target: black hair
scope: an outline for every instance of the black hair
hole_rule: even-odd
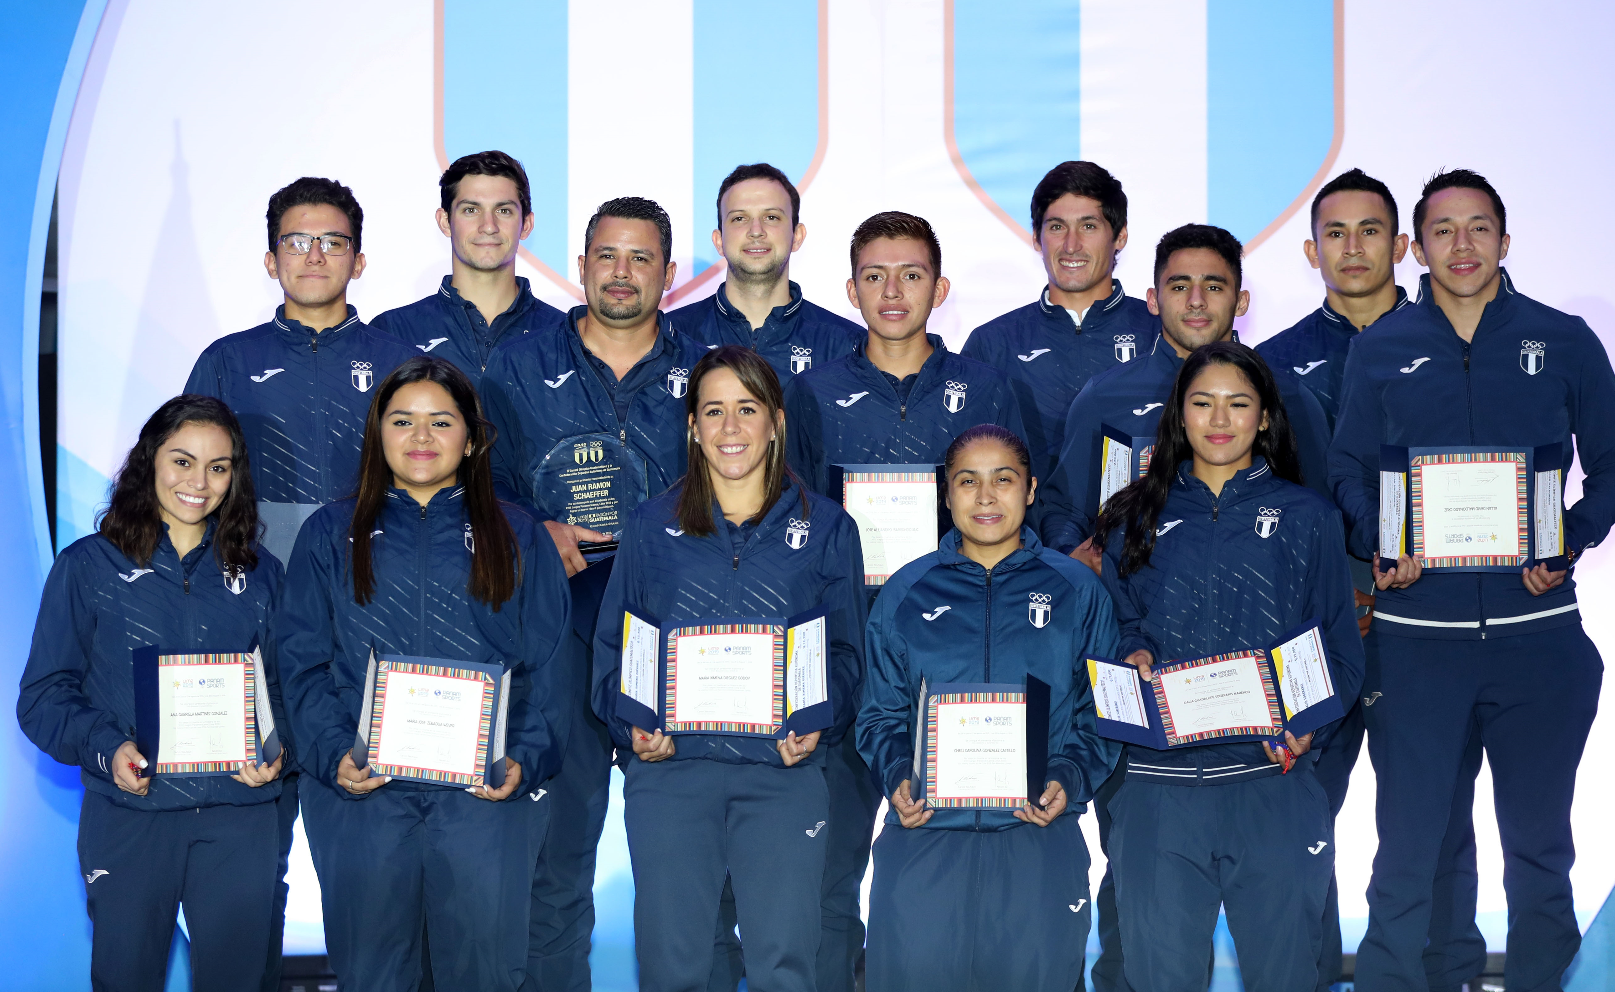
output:
[[[1318,191],[1311,204],[1310,223],[1314,238],[1316,234],[1321,203],[1326,197],[1339,192],[1359,191],[1378,195],[1382,199],[1389,214],[1388,221],[1393,239],[1399,232],[1399,220],[1397,204],[1388,186],[1381,181],[1364,173],[1360,168],[1353,168],[1333,178]]]
[[[622,219],[649,221],[655,224],[659,232],[663,266],[671,264],[672,240],[671,221],[666,211],[654,201],[643,197],[630,196],[617,198],[604,202],[591,217],[586,226],[584,246],[587,253],[599,223],[604,218],[610,217]]]
[[[492,606],[495,612],[513,595],[521,568],[520,551],[512,528],[494,491],[489,455],[498,432],[484,417],[482,406],[468,377],[452,362],[426,354],[406,360],[382,380],[376,391],[367,416],[360,462],[358,490],[350,530],[351,569],[355,603],[367,605],[376,594],[371,545],[373,527],[395,479],[383,449],[382,433],[388,405],[402,386],[429,381],[442,386],[454,402],[467,426],[471,451],[461,460],[457,475],[463,494],[465,515],[474,538],[468,591],[474,598]]]
[[[442,174],[439,181],[441,208],[447,213],[452,213],[452,206],[458,194],[458,186],[461,180],[469,175],[476,175],[509,178],[515,185],[524,219],[532,213],[530,189],[528,177],[521,162],[503,151],[489,150],[463,156],[455,160]]]
[[[782,186],[788,194],[791,207],[791,222],[793,229],[799,222],[801,197],[798,190],[781,170],[766,163],[737,166],[721,183],[718,191],[716,203],[718,226],[721,230],[723,226],[723,196],[734,186],[745,181],[755,179],[763,179],[775,182]]]
[[[148,567],[164,533],[156,489],[156,460],[169,439],[187,424],[219,426],[231,440],[231,487],[212,515],[217,519],[213,539],[214,557],[222,568],[255,569],[259,560],[255,547],[260,526],[246,440],[238,421],[227,405],[215,397],[184,393],[162,404],[146,421],[112,484],[108,506],[99,513],[96,523],[100,534],[141,567]]]
[[[1413,212],[1414,238],[1422,246],[1422,229],[1428,207],[1428,201],[1433,194],[1446,189],[1457,188],[1476,190],[1487,193],[1497,217],[1500,237],[1506,235],[1506,211],[1497,191],[1485,178],[1476,172],[1467,169],[1440,170],[1425,183]]]
[[[1041,227],[1048,208],[1063,195],[1072,194],[1093,199],[1100,203],[1102,216],[1110,226],[1112,239],[1116,238],[1127,225],[1127,197],[1119,181],[1103,167],[1089,161],[1066,161],[1051,169],[1039,182],[1033,192],[1031,202],[1031,229],[1034,239],[1041,242]]]
[[[1194,249],[1209,249],[1220,255],[1232,269],[1234,277],[1234,288],[1238,291],[1242,282],[1242,260],[1243,246],[1231,233],[1220,227],[1198,224],[1187,224],[1166,233],[1159,241],[1156,250],[1154,268],[1154,282],[1159,287],[1161,277],[1172,254],[1178,251]]]
[[[752,349],[727,343],[707,351],[691,370],[686,396],[687,417],[699,421],[699,385],[706,375],[719,369],[727,369],[734,373],[746,391],[764,406],[769,421],[779,425],[765,455],[765,490],[763,502],[749,523],[759,523],[779,500],[788,485],[798,488],[803,520],[808,518],[809,505],[805,487],[789,467],[786,460],[787,425],[779,415],[784,409],[783,391],[773,367]],[[716,531],[712,510],[715,492],[705,457],[692,426],[687,439],[687,470],[677,501],[678,526],[688,534],[707,536]]]
[[[353,240],[354,253],[361,252],[363,212],[350,188],[334,180],[315,177],[301,177],[277,191],[270,197],[266,214],[268,242],[268,250],[272,253],[276,251],[279,242],[281,221],[288,210],[299,206],[330,205],[343,212],[349,223]]]
[[[996,424],[984,423],[967,429],[952,440],[944,455],[944,474],[950,477],[956,460],[966,448],[978,441],[990,441],[1003,444],[1012,454],[1019,465],[1030,472],[1030,453],[1025,441],[1011,430]]]
[[[941,276],[941,252],[939,240],[932,226],[923,218],[899,211],[887,211],[873,215],[860,224],[853,234],[850,245],[850,258],[853,278],[857,278],[859,253],[870,243],[879,239],[909,239],[918,241],[926,246],[933,271],[933,276]]]
[[[1294,434],[1272,373],[1257,351],[1235,341],[1221,341],[1203,345],[1188,356],[1178,373],[1159,422],[1156,444],[1147,474],[1114,494],[1101,510],[1094,530],[1093,545],[1101,550],[1119,527],[1125,535],[1120,564],[1121,575],[1134,573],[1149,565],[1155,541],[1158,518],[1182,463],[1194,458],[1184,421],[1184,398],[1195,378],[1211,364],[1235,367],[1256,389],[1262,412],[1268,416],[1268,428],[1257,433],[1251,453],[1263,458],[1276,476],[1298,484],[1303,482]]]

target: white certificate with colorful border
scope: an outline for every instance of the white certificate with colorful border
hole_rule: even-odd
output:
[[[666,636],[666,664],[664,714],[666,732],[776,736],[785,721],[785,623],[779,622],[716,621],[670,628]]]
[[[1524,451],[1498,450],[1432,454],[1410,452],[1409,469],[1413,553],[1428,568],[1519,568],[1530,558],[1530,499],[1529,454]]]
[[[884,585],[901,567],[938,549],[938,492],[936,467],[928,465],[838,465],[842,483],[842,506],[859,527],[865,570],[865,585]]]

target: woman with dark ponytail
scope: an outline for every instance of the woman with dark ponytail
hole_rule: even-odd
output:
[[[1295,442],[1271,372],[1256,352],[1234,341],[1201,346],[1185,359],[1163,411],[1149,472],[1108,500],[1096,522],[1095,545],[1104,548],[1103,577],[1113,596],[1122,633],[1118,654],[1153,681],[1152,666],[1269,646],[1314,620],[1320,623],[1334,692],[1342,700],[1353,699],[1362,678],[1363,659],[1339,515],[1324,499],[1300,485]],[[1189,745],[1163,751],[1128,743],[1117,774],[1125,775],[1109,804],[1108,848],[1127,980],[1133,987],[1169,992],[1203,989],[1219,905],[1225,906],[1247,988],[1257,992],[1317,988],[1324,904],[1333,866],[1333,816],[1311,766],[1332,725],[1299,738],[1288,732],[1278,746],[1250,741]]]
[[[292,553],[284,605],[277,620],[291,725],[303,746],[304,812],[313,860],[320,878],[330,961],[345,990],[407,990],[422,982],[422,934],[428,942],[437,987],[516,990],[524,982],[532,874],[547,823],[544,782],[558,770],[566,729],[564,649],[570,603],[564,571],[552,541],[519,509],[496,500],[488,457],[495,437],[468,378],[448,361],[422,355],[399,366],[378,385],[366,424],[357,495],[322,507],[303,527]],[[371,654],[496,666],[510,677],[502,786],[485,778],[471,787],[374,775],[363,754],[354,754]]]
[[[185,394],[164,403],[146,422],[119,472],[96,533],[73,543],[58,556],[43,591],[32,648],[20,688],[17,714],[23,730],[40,748],[62,763],[78,765],[85,789],[79,820],[78,847],[92,927],[91,983],[98,991],[161,988],[178,907],[183,905],[189,926],[192,972],[198,988],[257,992],[266,966],[279,857],[276,806],[285,751],[270,764],[247,760],[230,775],[158,771],[159,755],[137,748],[135,651],[154,646],[164,655],[245,654],[269,641],[271,605],[282,580],[280,564],[257,546],[258,518],[245,441],[237,419],[221,401]],[[285,724],[272,653],[266,652],[264,674],[277,727]],[[151,741],[153,728],[142,726],[140,738]]]

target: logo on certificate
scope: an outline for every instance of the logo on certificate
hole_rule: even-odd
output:
[[[1123,363],[1131,361],[1136,355],[1136,335],[1132,334],[1114,335],[1114,353],[1117,361]]]
[[[1052,611],[1050,595],[1034,593],[1029,595],[1029,606],[1028,615],[1030,623],[1036,628],[1042,629],[1050,622]]]
[[[946,410],[950,413],[957,413],[961,411],[965,403],[968,384],[951,381],[946,381],[943,402]]]
[[[1282,509],[1276,509],[1261,507],[1257,516],[1254,529],[1259,536],[1265,539],[1270,537],[1275,531],[1283,512]]]
[[[574,444],[574,462],[580,466],[603,461],[603,441],[596,440],[594,441],[578,442]]]
[[[223,575],[224,584],[229,591],[236,595],[240,595],[246,589],[246,573],[244,567],[232,565],[225,568]]]
[[[1541,372],[1545,364],[1545,342],[1528,340],[1523,340],[1520,355],[1520,366],[1528,374],[1533,376]]]
[[[353,361],[351,365],[350,378],[354,387],[361,392],[368,392],[373,384],[372,362]]]
[[[682,398],[687,394],[689,370],[680,368],[672,368],[667,375],[667,389],[674,398]]]
[[[809,522],[791,518],[788,522],[786,536],[787,543],[793,549],[799,549],[804,546],[808,539],[810,526]]]
[[[790,368],[793,374],[799,374],[810,369],[812,365],[812,349],[791,345]]]

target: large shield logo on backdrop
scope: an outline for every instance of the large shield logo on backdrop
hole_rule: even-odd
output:
[[[1229,229],[1251,251],[1301,208],[1330,174],[1344,134],[1344,1],[1279,4],[1240,0],[1205,5],[1203,27],[1192,16],[1174,27],[1174,44],[1204,45],[1204,92],[1179,94],[1189,106],[1205,106],[1205,147],[1185,156],[1185,174],[1172,178],[1176,188],[1204,184],[1207,222]],[[947,148],[957,171],[984,206],[1029,244],[1031,192],[1045,173],[1061,161],[1088,158],[1082,145],[1085,109],[1097,115],[1125,100],[1126,90],[1149,76],[1160,59],[1146,47],[1161,45],[1161,36],[1143,31],[1119,33],[1094,27],[1096,37],[1085,40],[1081,0],[944,0],[944,129]],[[1116,176],[1134,199],[1167,196],[1174,190],[1142,188],[1120,170]],[[1157,119],[1134,119],[1125,126],[1170,128],[1176,110],[1162,101]]]
[[[660,112],[693,121],[685,142],[633,149],[598,139],[599,125],[623,111],[607,97],[610,86],[631,85],[616,74],[615,63],[600,62],[600,71],[613,81],[595,97],[569,95],[569,79],[589,79],[592,63],[630,41],[620,20],[586,14],[569,24],[570,4],[556,0],[436,0],[436,153],[442,169],[460,155],[497,148],[519,159],[529,175],[534,213],[533,233],[521,245],[521,256],[551,282],[581,301],[574,260],[582,251],[582,226],[602,198],[631,195],[659,197],[671,213],[679,282],[660,304],[666,310],[724,271],[708,235],[716,225],[715,196],[720,183],[737,165],[760,162],[776,165],[803,191],[817,172],[827,144],[828,0],[758,3],[741,0],[692,0],[689,60],[672,59],[674,65],[691,65],[689,79],[647,79],[639,82],[673,102]],[[693,175],[693,189],[657,192],[654,180],[635,188],[577,193],[573,166],[586,170],[589,151],[597,146],[601,155],[643,154],[646,173]],[[739,79],[766,64],[766,99]],[[511,51],[491,52],[488,46],[494,38],[516,41]],[[693,214],[685,213],[679,202],[693,202]]]

